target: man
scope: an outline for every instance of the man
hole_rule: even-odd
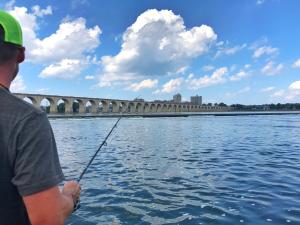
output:
[[[78,199],[80,194],[80,185],[76,182],[67,182],[61,192],[58,185],[64,178],[59,162],[54,136],[49,122],[45,113],[29,104],[15,97],[9,92],[10,84],[17,75],[19,68],[19,64],[23,62],[25,57],[25,49],[22,45],[22,33],[20,25],[12,16],[5,12],[0,10],[0,225],[62,225],[67,217],[71,214]]]

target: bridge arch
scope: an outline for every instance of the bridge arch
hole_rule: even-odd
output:
[[[84,105],[85,111],[87,113],[96,113],[97,111],[97,103],[93,100],[87,100]]]
[[[162,110],[162,105],[161,104],[157,104],[156,111],[157,112],[161,112]]]
[[[162,106],[162,110],[160,111],[164,112],[167,112],[167,108],[168,109],[166,104],[163,104]]]
[[[172,107],[172,111],[175,112],[177,112],[178,108],[176,104],[175,103]]]
[[[129,102],[128,107],[128,112],[131,113],[135,113],[136,108],[134,103],[133,102]]]
[[[146,103],[145,103],[143,107],[143,112],[145,113],[149,113],[150,109],[150,104]]]
[[[40,103],[40,107],[47,113],[57,113],[57,107],[56,100],[48,97],[44,97],[41,101]]]
[[[157,109],[156,105],[153,103],[149,105],[151,106],[150,107],[149,111],[153,113],[155,113]]]
[[[79,98],[74,98],[76,99],[73,99],[72,103],[73,113],[78,113],[82,114],[86,112],[86,101],[83,100]]]
[[[64,98],[59,98],[56,102],[55,106],[56,108],[57,113],[73,113],[73,108],[69,105],[71,105],[71,103],[68,99]]]
[[[143,113],[143,104],[141,102],[137,102],[139,103],[136,103],[136,107],[135,112],[138,113]]]
[[[109,111],[109,102],[105,100],[100,100],[99,104],[98,108],[99,106],[99,112],[104,113],[108,113]]]
[[[90,101],[91,107],[91,113],[97,113],[97,108],[99,104],[99,102],[95,100],[88,100],[89,103]]]
[[[109,111],[115,113],[119,112],[119,103],[116,101],[110,101]]]
[[[183,105],[178,105],[178,112],[184,112],[183,106],[184,107],[186,106]]]
[[[39,103],[38,100],[32,96],[27,96],[23,97],[23,100],[37,107],[41,106],[40,105],[40,101]]]
[[[121,102],[119,102],[119,112],[124,113],[126,113],[128,109],[127,108],[127,103],[123,101]]]

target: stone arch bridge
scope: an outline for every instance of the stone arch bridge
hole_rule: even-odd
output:
[[[110,99],[97,98],[81,97],[68,96],[46,95],[36,94],[18,93],[14,93],[15,96],[21,99],[30,99],[33,105],[37,107],[41,107],[42,101],[46,99],[50,104],[50,114],[58,114],[58,103],[63,102],[65,106],[65,114],[73,114],[73,103],[77,102],[79,106],[78,113],[83,114],[87,112],[87,108],[89,108],[89,113],[95,114],[108,113],[127,113],[131,114],[158,113],[162,113],[193,112],[197,112],[228,111],[228,107],[211,106],[201,105],[195,105],[187,102],[185,103],[175,103],[168,101],[161,101],[147,102],[143,101]]]

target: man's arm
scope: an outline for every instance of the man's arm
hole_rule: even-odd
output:
[[[66,219],[72,212],[74,207],[74,203],[79,199],[80,191],[80,185],[76,182],[67,182],[61,192],[58,187],[59,186],[55,186],[46,190],[30,195],[22,197],[25,204],[28,214],[30,220],[32,225],[63,225]]]

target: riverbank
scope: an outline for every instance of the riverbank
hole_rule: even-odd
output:
[[[146,118],[149,117],[179,117],[200,116],[248,116],[269,115],[283,115],[296,114],[300,114],[300,111],[256,111],[258,112],[253,111],[245,112],[238,111],[234,111],[232,112],[193,112],[171,113],[153,113],[137,114],[131,113],[121,114],[113,113],[91,114],[48,114],[48,118],[52,118],[56,119],[63,118],[104,118],[108,117],[111,118],[115,117],[117,118],[121,116],[124,117],[142,117]]]

